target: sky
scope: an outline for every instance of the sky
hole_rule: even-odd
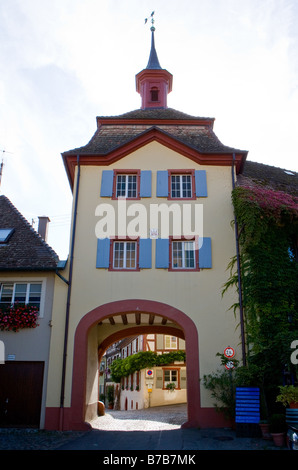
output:
[[[249,151],[247,159],[298,172],[298,0],[149,0],[0,0],[0,160],[3,164],[0,193],[6,195],[27,220],[37,229],[39,216],[47,215],[50,219],[48,242],[61,259],[66,259],[69,252],[70,218],[72,203],[72,194],[61,157],[62,152],[87,144],[96,130],[96,116],[112,116],[141,108],[141,99],[135,88],[135,75],[146,67],[149,56],[151,39],[150,24],[144,21],[154,10],[155,43],[161,67],[173,74],[173,89],[168,98],[168,107],[196,116],[215,118],[214,131],[222,144]]]

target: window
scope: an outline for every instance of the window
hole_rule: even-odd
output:
[[[192,175],[186,174],[172,174],[171,177],[171,198],[175,199],[180,198],[189,199],[193,197],[192,181],[193,177]]]
[[[165,335],[164,337],[165,345],[165,349],[177,349],[177,345],[178,341],[177,337],[168,335]]]
[[[137,192],[137,175],[135,174],[117,174],[116,179],[116,198],[121,197],[128,198],[137,198],[138,193]]]
[[[8,228],[4,228],[6,229],[0,229],[0,243],[6,243],[8,241],[12,234],[14,230],[15,229]]]
[[[28,304],[36,306],[40,308],[41,299],[42,283],[14,283],[6,282],[1,284],[0,289],[0,308],[6,308],[16,303]]]
[[[197,272],[200,269],[212,269],[212,245],[210,237],[199,237],[195,240],[184,240],[182,239],[178,240],[171,237],[166,239],[160,238],[156,239],[155,267],[158,269],[167,269],[170,271],[176,271],[180,270]],[[191,267],[193,256],[195,260],[194,267]],[[190,242],[192,245],[186,244]],[[173,242],[178,242],[174,244]]]
[[[137,271],[141,269],[150,269],[152,266],[152,239],[143,239],[129,240],[131,239],[124,240],[104,238],[97,241],[96,268],[103,268],[111,270],[116,270]]]
[[[171,264],[170,269],[175,270],[194,270],[198,269],[198,251],[196,248],[196,244],[195,240],[176,240],[172,238],[170,240],[170,254]]]
[[[173,383],[175,384],[175,388],[179,388],[179,382],[178,377],[179,379],[178,369],[164,369],[164,376],[163,387],[166,388],[168,384]]]
[[[112,268],[115,270],[137,270],[137,241],[112,241]]]
[[[157,197],[164,197],[170,199],[194,199],[202,197],[207,197],[207,175],[205,170],[184,169],[180,170],[173,169],[171,170],[161,170],[157,171],[157,182],[156,193]]]
[[[102,170],[101,183],[100,196],[115,199],[119,197],[130,199],[146,198],[151,197],[152,183],[152,174],[151,170],[140,170],[136,169],[130,170],[125,169],[121,170]]]
[[[154,87],[150,89],[151,97],[151,101],[155,101],[154,102],[158,101],[159,97],[159,95],[158,88]]]

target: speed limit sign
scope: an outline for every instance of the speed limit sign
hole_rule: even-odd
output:
[[[231,347],[230,346],[226,348],[225,347],[224,354],[226,358],[230,358],[234,357],[235,353],[235,350]]]

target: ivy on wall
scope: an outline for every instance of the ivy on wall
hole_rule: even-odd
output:
[[[292,340],[298,340],[298,260],[297,251],[298,229],[298,198],[289,194],[257,186],[236,187],[232,193],[232,200],[238,223],[241,267],[242,292],[248,368],[252,364],[258,366],[263,372],[263,383],[268,392],[282,382],[285,367],[295,376],[297,371],[290,361]],[[238,288],[237,265],[235,256],[229,265],[230,276],[223,289],[223,293],[232,286]],[[236,302],[232,307],[236,313],[239,306]]]
[[[176,361],[185,362],[186,356],[184,351],[174,351],[167,353],[161,354],[157,354],[151,351],[142,351],[122,359],[116,359],[111,365],[111,377],[114,382],[119,383],[122,377],[126,377],[135,372],[145,368],[150,368],[156,366],[162,366],[171,364]]]

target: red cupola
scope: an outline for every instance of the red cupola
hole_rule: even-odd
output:
[[[151,39],[151,49],[148,63],[146,69],[143,70],[136,75],[136,89],[138,93],[140,93],[142,100],[141,107],[142,109],[151,108],[167,108],[167,96],[172,90],[172,84],[173,76],[166,70],[161,68],[157,55],[155,47],[154,34],[155,29],[152,25],[151,30],[152,34]]]

